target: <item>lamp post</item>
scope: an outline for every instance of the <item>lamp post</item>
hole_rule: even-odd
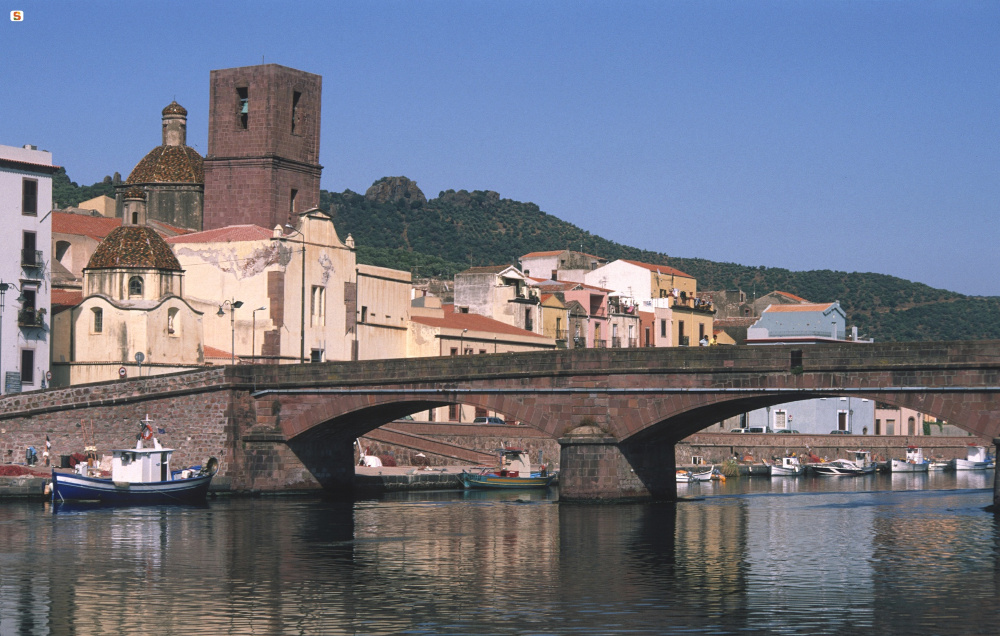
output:
[[[235,310],[242,306],[243,302],[234,299],[230,300],[226,299],[219,307],[217,315],[224,318],[225,313],[224,308],[227,303],[230,307],[232,341],[231,342],[231,364],[235,365]]]
[[[301,296],[300,319],[300,362],[305,363],[304,348],[305,308],[305,284],[306,276],[305,272],[306,264],[306,257],[305,238],[301,231],[286,223],[285,228],[290,231],[289,236],[297,234],[301,237],[301,255],[302,253],[301,268],[302,272],[301,279]]]
[[[2,345],[3,325],[2,321],[4,305],[4,298],[7,290],[12,287],[20,292],[17,301],[22,304],[25,300],[22,290],[15,285],[11,283],[0,281],[0,394],[2,394],[4,389],[3,381],[2,360],[2,356],[3,352]]]
[[[252,332],[252,349],[251,353],[252,357],[252,364],[256,364],[255,333],[256,335],[255,319],[255,315],[257,311],[262,311],[267,309],[263,306],[256,309],[252,310],[252,317],[253,321]]]

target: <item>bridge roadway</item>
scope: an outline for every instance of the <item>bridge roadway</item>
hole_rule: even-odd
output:
[[[240,366],[6,396],[0,400],[0,422],[16,441],[41,447],[47,434],[53,437],[53,451],[95,444],[100,448],[118,447],[131,436],[133,423],[148,412],[166,428],[179,463],[203,460],[202,454],[221,456],[222,472],[236,490],[351,489],[354,475],[353,439],[405,415],[455,403],[469,404],[503,413],[560,441],[560,497],[567,500],[607,500],[676,497],[674,443],[726,417],[772,405],[809,398],[851,395],[911,408],[946,420],[983,438],[1000,438],[1000,341],[947,342],[648,349],[583,349],[548,352],[293,365]]]

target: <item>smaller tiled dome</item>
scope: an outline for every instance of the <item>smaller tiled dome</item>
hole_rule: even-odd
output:
[[[181,266],[171,250],[160,236],[148,226],[124,225],[112,231],[99,244],[88,262],[87,269],[108,269],[131,268],[182,271]]]
[[[161,145],[150,151],[136,166],[126,180],[126,184],[183,183],[204,184],[204,161],[200,154],[192,148],[182,145],[177,146],[167,145]]]
[[[124,191],[123,196],[126,199],[140,199],[144,200],[147,198],[145,191],[141,187],[137,186],[130,186]]]
[[[173,101],[165,107],[162,112],[162,116],[173,115],[181,115],[186,117],[188,113],[186,109],[175,101]]]

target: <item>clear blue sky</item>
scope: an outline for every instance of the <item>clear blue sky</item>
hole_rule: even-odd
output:
[[[797,270],[826,269],[884,273],[967,294],[1000,295],[1000,1],[690,1],[603,2],[538,0],[299,2],[3,0],[0,42],[0,145],[34,144],[49,151],[75,182],[89,184],[117,171],[124,177],[160,139],[160,110],[174,98],[189,110],[188,144],[206,154],[209,71],[272,62],[323,75],[322,188],[362,192],[382,176],[408,176],[431,198],[444,189],[495,190],[504,198],[533,202],[550,214],[620,243],[681,256]],[[25,11],[24,22],[9,22],[11,8]]]

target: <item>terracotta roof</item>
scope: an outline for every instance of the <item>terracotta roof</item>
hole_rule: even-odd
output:
[[[71,307],[77,305],[82,302],[83,296],[81,291],[58,289],[55,288],[51,290],[51,305],[53,308],[62,307]]]
[[[52,233],[58,233],[80,235],[100,240],[107,236],[113,230],[122,225],[122,220],[117,218],[110,218],[99,216],[84,215],[61,212],[52,212]]]
[[[231,353],[208,345],[203,345],[203,354],[205,358],[231,358]]]
[[[252,225],[236,225],[186,234],[165,239],[168,244],[189,243],[235,242],[265,240],[272,238],[273,231],[263,227]]]
[[[126,184],[175,183],[187,183],[204,184],[204,168],[203,159],[197,151],[187,146],[181,146],[161,145],[150,151],[136,166],[126,180]]]
[[[608,293],[612,292],[613,290],[608,289],[573,281],[568,281],[556,280],[528,277],[528,280],[532,282],[531,285],[539,290],[556,291],[564,291],[576,289],[590,290]]]
[[[468,313],[454,313],[454,304],[446,304],[441,306],[444,311],[444,318],[420,316],[411,316],[411,321],[417,323],[435,327],[457,329],[466,329],[473,331],[532,337],[546,340],[547,338],[538,334],[503,323],[481,315]]]
[[[806,299],[800,297],[786,292],[776,290],[774,293],[796,301],[804,303],[809,303]]]
[[[665,265],[661,265],[651,264],[624,259],[620,259],[624,262],[648,269],[648,270],[662,274],[669,274],[677,276],[682,276],[690,278],[694,278],[694,277],[675,268]]]
[[[164,116],[169,115],[181,115],[185,116],[189,113],[186,109],[175,101],[170,102],[163,110],[161,114]]]
[[[522,259],[526,258],[556,256],[566,251],[567,250],[559,250],[555,251],[546,251],[534,252],[526,254],[520,257]]]
[[[811,304],[783,305],[771,305],[764,311],[771,312],[823,312],[832,307],[834,303],[818,304]]]
[[[173,253],[162,238],[152,229],[146,226],[130,226],[118,227],[105,237],[97,247],[87,265],[87,269],[101,269],[134,268],[182,271],[179,263]]]

